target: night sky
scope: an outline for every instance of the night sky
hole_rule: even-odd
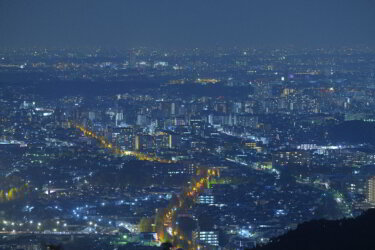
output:
[[[271,46],[286,46],[291,45],[300,46],[375,45],[375,0],[188,0],[58,0],[0,0],[0,46],[12,47],[51,46],[71,46],[75,47],[88,46],[128,47],[137,46],[172,47],[252,46],[266,45]]]

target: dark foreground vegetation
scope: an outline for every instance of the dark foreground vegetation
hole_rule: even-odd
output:
[[[345,249],[355,250],[371,250],[375,249],[375,239],[374,235],[375,229],[375,209],[370,209],[357,218],[334,220],[316,220],[300,224],[297,228],[279,237],[275,238],[269,243],[263,246],[258,246],[255,250],[280,250],[284,249],[293,250],[298,250],[302,249],[307,250],[341,250]]]

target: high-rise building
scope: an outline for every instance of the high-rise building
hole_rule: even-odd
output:
[[[168,140],[168,147],[171,148],[178,148],[180,146],[181,136],[177,134],[171,133],[170,135],[169,133]]]
[[[219,246],[219,235],[218,231],[203,231],[197,230],[193,232],[193,239],[196,245],[202,245]]]
[[[142,114],[138,114],[137,117],[136,123],[137,125],[142,127],[146,126],[150,124],[150,120],[146,115]]]
[[[94,119],[95,121],[96,116],[95,112],[91,111],[90,112],[89,110],[88,115],[89,120],[93,121]]]
[[[123,112],[117,112],[115,118],[116,127],[120,124],[118,123],[124,120]]]
[[[225,114],[229,112],[228,108],[228,104],[225,102],[218,102],[214,104],[214,110],[217,112],[223,113]]]
[[[145,151],[150,150],[153,148],[154,144],[154,140],[152,136],[145,134],[140,134],[135,136],[134,149],[137,151]]]
[[[367,185],[367,201],[370,203],[375,203],[375,176],[373,177],[372,177],[368,180]]]
[[[137,67],[136,66],[137,60],[135,51],[130,51],[129,54],[129,60],[128,62],[129,68],[133,69]]]
[[[213,195],[209,195],[203,194],[204,195],[200,195],[197,200],[197,203],[200,204],[214,204],[215,200]]]

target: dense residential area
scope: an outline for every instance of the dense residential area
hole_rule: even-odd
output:
[[[41,249],[50,245],[70,249],[155,249],[168,242],[175,248],[192,249],[248,249],[265,244],[309,220],[352,218],[358,216],[375,204],[375,66],[375,51],[363,47],[335,49],[212,49],[161,50],[146,48],[113,51],[104,49],[67,50],[36,49],[2,50],[0,57],[0,249]]]

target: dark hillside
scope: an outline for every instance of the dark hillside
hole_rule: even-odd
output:
[[[375,250],[375,209],[370,209],[358,217],[351,219],[345,219],[332,221],[326,220],[316,220],[304,223],[300,225],[294,230],[274,239],[266,245],[255,247],[256,250],[309,250],[350,250]]]

